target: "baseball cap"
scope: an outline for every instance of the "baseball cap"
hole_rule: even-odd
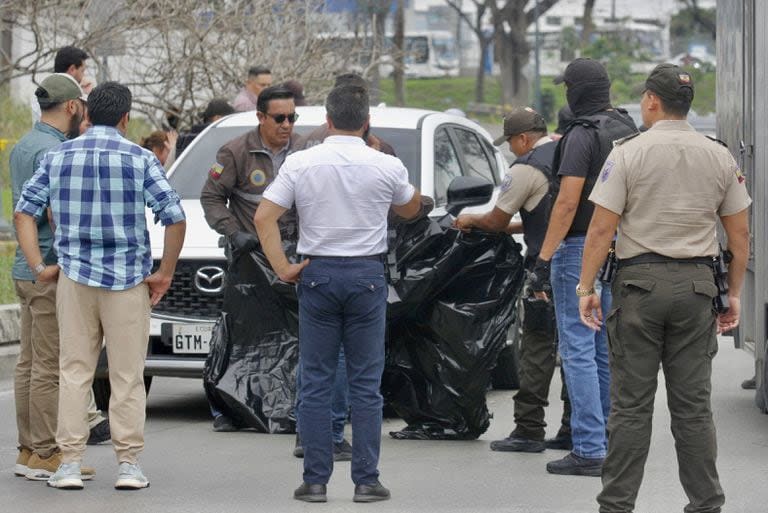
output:
[[[588,58],[577,58],[568,65],[563,73],[554,77],[553,82],[559,84],[566,82],[569,84],[580,82],[589,82],[605,80],[609,80],[607,72],[604,66],[598,61]]]
[[[502,144],[510,137],[528,131],[546,131],[546,122],[543,116],[530,107],[517,107],[507,114],[504,118],[503,135],[494,140],[494,145],[498,146]]]
[[[666,63],[657,65],[652,71],[646,80],[645,85],[646,89],[653,92],[666,100],[689,102],[693,100],[694,94],[694,90],[693,79],[690,74],[678,66],[673,64]]]
[[[71,75],[64,73],[55,73],[44,79],[38,88],[35,93],[41,106],[49,105],[59,103],[70,100],[80,99],[87,102],[87,96],[82,90],[80,86],[77,82]]]

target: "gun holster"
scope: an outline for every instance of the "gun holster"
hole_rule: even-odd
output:
[[[618,265],[615,250],[615,240],[611,244],[607,257],[598,274],[598,279],[603,283],[608,284],[612,283],[616,273]]]
[[[730,306],[728,296],[729,289],[727,280],[728,272],[728,265],[732,258],[732,253],[726,249],[725,251],[720,245],[718,256],[713,258],[713,272],[714,278],[718,291],[718,295],[713,300],[714,309],[719,313],[724,313],[728,312]]]

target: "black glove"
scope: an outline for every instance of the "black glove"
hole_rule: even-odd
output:
[[[258,238],[254,234],[243,231],[238,231],[230,236],[230,240],[233,250],[238,251],[250,251],[256,249],[259,244]]]
[[[542,260],[542,259],[538,257],[529,277],[530,289],[534,292],[544,292],[548,294],[551,294],[550,271],[550,262]]]

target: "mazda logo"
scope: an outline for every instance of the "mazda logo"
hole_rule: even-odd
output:
[[[194,281],[195,286],[200,292],[208,294],[217,294],[222,292],[224,288],[224,279],[225,273],[223,269],[217,266],[206,266],[198,269],[195,274]]]

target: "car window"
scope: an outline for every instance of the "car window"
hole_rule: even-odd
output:
[[[169,177],[169,182],[183,199],[199,199],[202,188],[207,178],[209,169],[216,163],[216,155],[220,147],[235,138],[254,128],[253,126],[242,126],[238,127],[215,127],[195,139],[194,144],[185,149],[178,159],[172,173]],[[372,133],[385,142],[392,146],[397,156],[407,168],[410,182],[416,187],[420,187],[421,131],[410,129],[377,128],[373,126]],[[308,134],[317,127],[311,126],[297,125],[294,130],[300,135]]]
[[[456,177],[461,176],[461,168],[457,154],[446,128],[439,128],[435,135],[435,174],[434,178],[435,196],[434,200],[437,206],[445,205],[447,201],[447,189],[451,181]]]
[[[459,150],[463,155],[467,168],[465,172],[468,176],[478,176],[487,180],[492,183],[496,183],[497,172],[495,162],[488,157],[493,154],[493,150],[486,151],[486,147],[480,140],[474,132],[457,127],[453,127],[459,146]]]

